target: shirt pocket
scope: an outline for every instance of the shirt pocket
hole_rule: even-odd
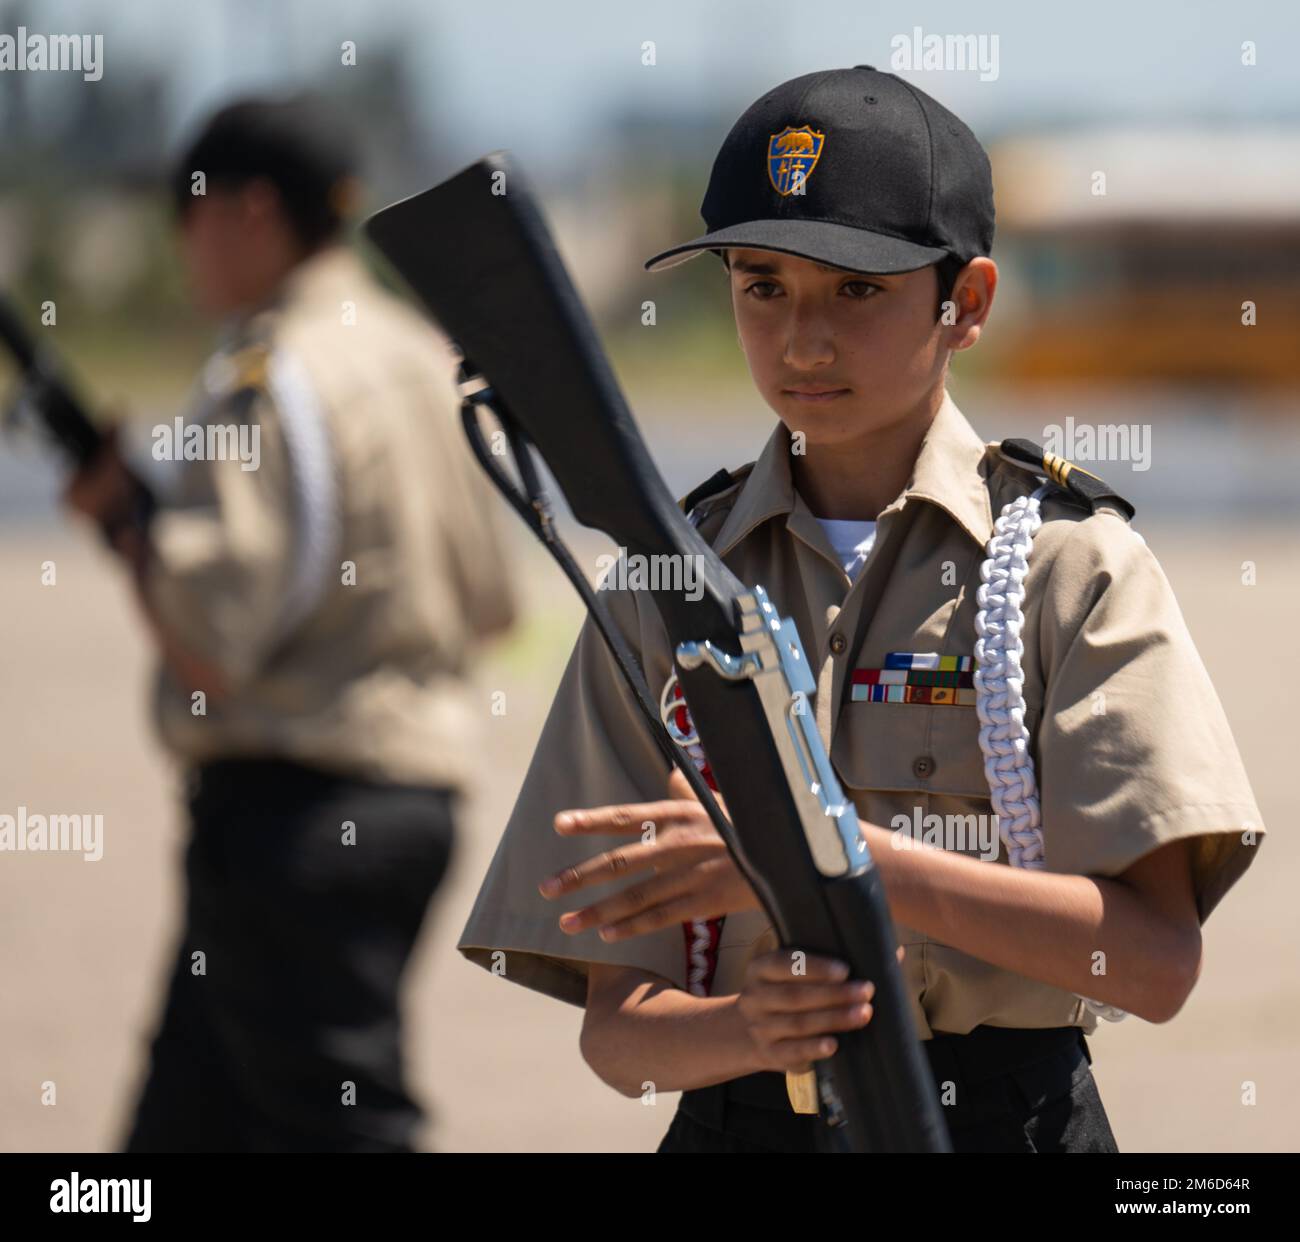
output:
[[[833,765],[848,792],[868,794],[928,794],[973,799],[988,799],[989,787],[979,737],[980,724],[975,706],[962,706],[850,701],[843,703],[831,749]],[[1025,718],[1032,739],[1036,732],[1038,709],[1029,704]]]

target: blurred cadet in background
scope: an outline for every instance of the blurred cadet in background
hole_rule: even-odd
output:
[[[451,351],[423,321],[380,288],[342,241],[356,165],[342,130],[313,101],[236,102],[213,117],[176,164],[173,183],[183,257],[197,302],[226,323],[221,346],[204,368],[186,418],[154,428],[150,480],[160,507],[146,531],[122,527],[112,542],[127,563],[161,655],[156,707],[162,741],[187,770],[190,819],[185,926],[127,1151],[410,1150],[422,1115],[404,1083],[398,992],[404,967],[449,858],[477,711],[464,675],[474,641],[508,628],[515,610],[490,499],[461,437]],[[124,455],[112,444],[70,483],[68,502],[101,522],[123,503]]]

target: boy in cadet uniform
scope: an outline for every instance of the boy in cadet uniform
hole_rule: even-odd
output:
[[[174,185],[182,254],[199,304],[226,321],[225,342],[205,367],[172,460],[158,463],[160,506],[146,535],[118,537],[163,657],[155,702],[161,738],[190,779],[186,921],[148,1073],[126,1143],[128,1151],[409,1151],[422,1118],[403,1071],[398,985],[428,908],[447,868],[478,715],[464,674],[474,642],[508,626],[514,609],[486,487],[462,442],[450,354],[420,318],[382,290],[342,241],[355,160],[333,119],[309,99],[233,103],[213,117],[177,162]],[[111,451],[71,484],[71,502],[100,519],[123,501],[121,460]],[[251,452],[207,456],[211,443]],[[205,455],[183,451],[197,431]],[[214,441],[213,428],[241,433]]]
[[[1116,1151],[1089,1066],[1098,1016],[1168,1022],[1183,1005],[1201,969],[1201,925],[1253,859],[1263,826],[1226,720],[1161,568],[1127,520],[1133,510],[1097,478],[1022,441],[983,444],[944,388],[950,356],[977,343],[997,288],[991,172],[982,146],[959,119],[901,78],[862,66],[799,77],[765,94],[738,121],[717,156],[702,211],[709,232],[648,262],[653,270],[711,250],[726,264],[740,341],[756,387],[780,420],[756,463],[706,483],[683,503],[705,538],[743,582],[764,584],[780,613],[794,618],[816,675],[815,720],[879,866],[899,940],[912,1008],[957,1151]],[[872,985],[819,958],[796,976],[757,901],[682,779],[668,773],[599,634],[589,621],[580,635],[500,847],[460,941],[465,955],[514,981],[586,1008],[580,1049],[595,1073],[622,1093],[684,1092],[661,1152],[825,1150],[827,1135],[806,1077],[840,1032],[870,1021]],[[655,688],[671,677],[670,646],[651,600],[613,590],[607,597]]]

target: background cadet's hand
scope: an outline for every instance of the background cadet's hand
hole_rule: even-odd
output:
[[[66,484],[63,497],[65,504],[103,526],[127,511],[134,500],[135,485],[123,462],[117,447],[115,431],[110,431],[97,454],[90,462],[76,470]]]
[[[129,519],[137,497],[137,483],[125,465],[117,447],[116,428],[109,430],[97,455],[72,475],[65,487],[63,498],[66,505],[86,516],[108,531],[110,545],[133,571],[138,598],[146,619],[161,649],[165,663],[181,686],[202,690],[211,698],[219,700],[229,696],[225,680],[218,667],[194,653],[161,623],[150,602],[145,582],[150,560],[150,545],[147,533]]]
[[[543,896],[553,899],[638,871],[651,870],[653,875],[631,884],[602,901],[561,916],[560,927],[571,934],[597,927],[608,943],[693,920],[760,908],[757,896],[730,857],[720,836],[682,774],[673,768],[668,781],[669,800],[559,812],[555,818],[555,830],[562,835],[621,834],[641,838],[636,842],[598,855],[554,875],[539,886]]]
[[[832,1032],[859,1029],[871,1020],[875,983],[847,979],[848,966],[829,958],[805,954],[800,961],[801,974],[795,971],[795,950],[781,948],[753,957],[748,964],[737,1006],[757,1054],[759,1069],[800,1073],[810,1069],[813,1062],[833,1055],[838,1045]],[[896,954],[901,962],[904,952],[900,946]]]

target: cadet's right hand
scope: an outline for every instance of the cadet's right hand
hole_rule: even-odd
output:
[[[838,1045],[831,1032],[853,1030],[865,1026],[871,1019],[875,983],[847,980],[848,967],[843,963],[810,954],[803,956],[802,973],[795,974],[794,950],[782,948],[753,957],[748,964],[737,1004],[763,1070],[800,1073],[810,1069],[813,1062],[833,1055]],[[904,953],[900,946],[898,954],[900,962]]]
[[[65,504],[102,526],[107,526],[128,511],[135,494],[134,484],[118,449],[116,427],[107,430],[94,458],[74,471],[66,483],[63,498]]]

